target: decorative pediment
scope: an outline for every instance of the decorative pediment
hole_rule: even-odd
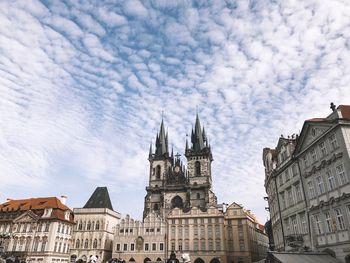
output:
[[[304,125],[300,134],[295,153],[297,153],[301,152],[316,140],[321,137],[324,133],[332,127],[332,124],[328,122],[324,121],[325,122],[311,122],[305,121]]]
[[[14,223],[29,223],[36,222],[39,218],[39,216],[38,216],[31,211],[30,210],[26,212],[14,219]]]

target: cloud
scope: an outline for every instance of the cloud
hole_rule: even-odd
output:
[[[304,119],[326,116],[329,112],[328,105],[331,100],[338,104],[349,104],[348,85],[350,80],[349,21],[350,5],[343,1],[314,1],[297,4],[293,1],[275,2],[233,2],[193,3],[189,1],[128,1],[122,4],[114,4],[107,1],[65,2],[45,2],[33,1],[29,4],[5,1],[0,3],[0,107],[0,174],[2,199],[29,197],[17,189],[32,185],[27,191],[29,196],[67,194],[73,207],[83,206],[95,186],[108,185],[115,208],[140,219],[148,176],[148,147],[158,131],[162,110],[169,133],[169,139],[176,152],[183,153],[186,136],[192,129],[197,105],[213,150],[213,185],[220,202],[237,202],[256,213],[261,221],[266,220],[264,181],[264,172],[261,156],[263,147],[274,147],[280,134],[291,134],[300,131]],[[85,189],[78,196],[76,188]]]

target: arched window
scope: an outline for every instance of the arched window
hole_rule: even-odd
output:
[[[96,223],[95,229],[98,230],[99,230],[100,226],[100,224],[98,220]]]
[[[93,230],[95,226],[95,222],[93,220],[92,223],[91,229]]]
[[[199,198],[200,200],[200,193],[198,193],[196,195],[198,200]]]
[[[195,164],[195,174],[196,176],[200,176],[201,174],[201,165],[199,161],[196,161]]]
[[[91,223],[90,220],[87,224],[87,230],[91,230]]]
[[[97,239],[94,239],[93,246],[93,248],[97,248]]]
[[[157,165],[156,170],[156,178],[159,179],[160,179],[161,175],[161,166],[159,165]]]
[[[158,204],[154,204],[154,211],[158,211],[159,209],[159,208]]]
[[[76,241],[75,247],[78,248],[80,247],[80,240],[78,238]]]
[[[171,200],[172,208],[177,208],[175,207],[182,208],[183,208],[183,201],[181,197],[180,196],[176,196]]]
[[[78,226],[78,230],[82,230],[82,222],[80,221]]]
[[[88,248],[88,239],[85,239],[84,248]]]

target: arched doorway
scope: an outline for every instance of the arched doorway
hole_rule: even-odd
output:
[[[345,263],[350,263],[350,254],[348,254],[345,258]]]
[[[147,257],[148,258],[145,258],[143,262],[146,263],[150,261],[151,261],[151,259]]]
[[[162,261],[161,258],[158,257],[156,261]]]
[[[193,262],[196,263],[205,263],[203,259],[199,258],[198,258]]]
[[[183,208],[183,201],[181,197],[179,196],[175,196],[171,201],[172,208],[177,208],[175,207],[182,208]]]
[[[214,258],[209,262],[212,263],[220,263],[220,259],[218,258]]]
[[[135,260],[132,256],[129,260],[129,262],[135,262]]]

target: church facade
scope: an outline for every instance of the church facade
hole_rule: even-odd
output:
[[[212,176],[211,167],[213,159],[212,152],[204,129],[201,124],[197,113],[194,130],[192,128],[190,144],[186,139],[185,150],[186,166],[182,161],[179,154],[174,155],[173,150],[169,150],[168,135],[162,121],[156,137],[154,151],[151,143],[148,158],[150,164],[149,169],[149,182],[146,188],[146,195],[144,201],[143,221],[135,220],[126,215],[116,227],[113,248],[113,258],[122,258],[128,262],[145,263],[149,261],[166,261],[173,251],[179,260],[183,253],[188,253],[193,263],[232,263],[237,262],[241,263],[256,261],[265,257],[268,245],[268,241],[262,226],[250,212],[234,202],[228,208],[218,204],[216,196],[212,188]]]

